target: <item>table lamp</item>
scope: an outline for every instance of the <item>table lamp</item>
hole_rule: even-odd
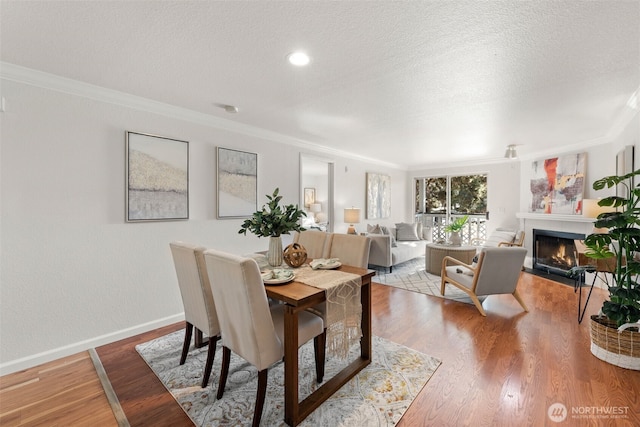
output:
[[[314,218],[315,218],[317,222],[318,219],[318,215],[321,211],[322,209],[322,205],[319,203],[312,203],[310,206],[310,211],[314,214]]]
[[[344,222],[350,224],[346,234],[357,234],[354,225],[355,224],[360,222],[360,208],[348,208],[344,209]]]
[[[598,203],[600,199],[583,199],[582,203],[583,207],[582,212],[584,217],[596,219],[601,213],[611,212],[615,212],[615,208],[607,206],[600,206]],[[607,233],[608,229],[605,228],[601,229],[593,227],[593,233]]]

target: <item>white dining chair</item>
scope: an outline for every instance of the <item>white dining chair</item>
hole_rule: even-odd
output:
[[[189,349],[194,326],[198,335],[205,333],[208,337],[208,350],[202,382],[202,388],[206,387],[211,372],[216,350],[216,344],[220,337],[220,327],[207,272],[204,257],[205,248],[182,242],[171,242],[170,246],[184,308],[186,325],[184,342],[180,362],[180,366],[185,363]]]
[[[328,235],[327,242],[328,248],[325,248],[326,254],[325,258],[337,258],[342,264],[352,266],[368,269],[368,264],[371,241],[369,237],[358,235],[332,233]],[[327,318],[327,305],[326,301],[307,309],[311,312],[323,318],[326,328]]]
[[[207,250],[204,254],[211,285],[220,320],[223,351],[222,367],[217,395],[218,400],[222,398],[229,369],[231,350],[258,369],[258,387],[253,422],[253,427],[260,424],[266,391],[268,368],[283,359],[285,334],[284,325],[285,304],[269,306],[259,268],[255,260],[215,250]],[[324,372],[325,348],[324,322],[321,318],[304,310],[298,314],[298,347],[314,338],[317,381],[321,383]]]
[[[312,259],[325,258],[328,256],[328,252],[330,241],[331,233],[314,230],[307,230],[299,232],[295,232],[293,239],[293,242],[301,245],[306,249],[307,257]]]
[[[368,264],[371,241],[370,237],[358,235],[332,233],[330,237],[329,246],[326,258],[338,258],[341,263],[347,265],[363,268],[367,268]]]

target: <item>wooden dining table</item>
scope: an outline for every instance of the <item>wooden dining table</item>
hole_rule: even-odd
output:
[[[371,363],[372,347],[371,320],[371,280],[376,271],[346,265],[342,265],[337,270],[359,275],[362,281],[361,292],[362,315],[361,324],[362,336],[360,340],[360,356],[351,362],[302,401],[299,401],[298,378],[298,313],[326,300],[325,290],[295,281],[282,285],[265,285],[266,292],[268,297],[281,301],[285,304],[285,312],[284,325],[285,330],[284,355],[284,365],[285,381],[284,388],[285,412],[284,421],[291,426],[296,426],[340,388],[365,367]]]

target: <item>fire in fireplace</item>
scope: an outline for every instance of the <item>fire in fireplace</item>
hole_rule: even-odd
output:
[[[578,264],[578,255],[574,240],[584,240],[585,234],[572,233],[548,230],[533,229],[533,268],[548,273],[557,274],[566,277],[569,270]]]

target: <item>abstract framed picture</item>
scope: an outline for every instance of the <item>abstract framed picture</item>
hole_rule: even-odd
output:
[[[390,175],[375,173],[366,173],[367,187],[367,203],[366,210],[367,214],[366,219],[378,219],[389,218],[391,209],[390,190]]]
[[[532,177],[530,181],[530,189],[532,196],[530,208],[530,212],[552,214],[581,215],[585,181],[586,161],[586,153],[579,153],[550,158],[532,162]]]
[[[217,219],[232,218],[242,218],[251,216],[257,209],[257,154],[227,148],[217,147]]]
[[[188,180],[189,170],[189,142],[170,138],[142,133],[126,131],[126,222],[184,220],[189,219],[189,184]]]

